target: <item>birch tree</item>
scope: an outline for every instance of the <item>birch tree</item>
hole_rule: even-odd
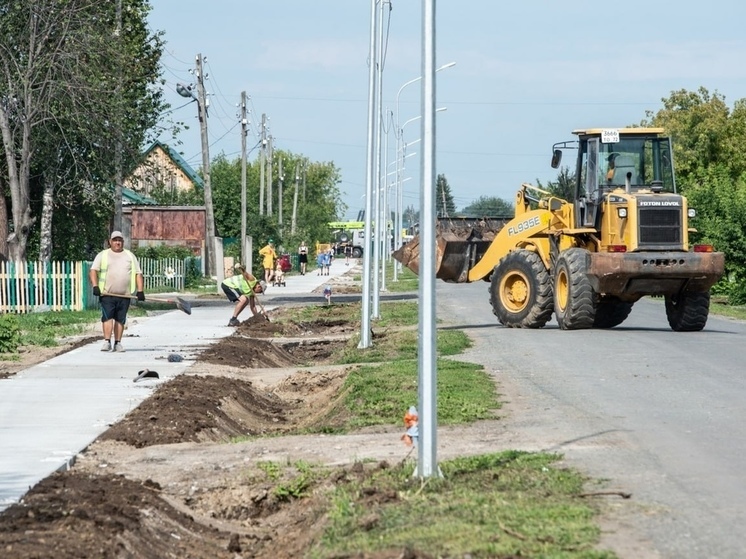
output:
[[[151,36],[145,23],[149,5],[146,0],[10,0],[0,6],[0,131],[5,158],[5,175],[0,185],[6,187],[11,204],[9,213],[0,211],[0,233],[7,232],[3,256],[15,260],[25,260],[32,231],[39,237],[39,258],[48,259],[52,256],[53,216],[63,192],[67,191],[65,199],[76,204],[107,204],[113,208],[112,180],[115,174],[113,161],[121,156],[123,166],[137,159],[146,131],[153,126],[162,107],[161,94],[156,87],[161,46],[159,35]]]

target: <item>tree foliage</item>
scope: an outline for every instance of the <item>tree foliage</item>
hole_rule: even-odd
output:
[[[683,90],[672,92],[669,98],[663,100],[663,109],[655,113],[649,112],[643,125],[664,127],[673,140],[677,182],[680,191],[689,198],[689,206],[697,210],[698,216],[692,224],[699,232],[692,236],[695,242],[710,243],[725,253],[726,275],[716,287],[716,291],[727,292],[736,300],[746,304],[746,205],[746,154],[741,147],[746,139],[746,99],[737,100],[732,111],[728,107],[723,96],[717,93],[711,94],[703,87],[696,92]]]
[[[567,201],[571,201],[574,200],[575,194],[575,188],[576,176],[575,172],[572,172],[569,167],[564,166],[560,168],[556,181],[548,181],[546,186],[543,186],[540,181],[537,180],[537,186],[551,193],[552,195]]]
[[[482,196],[462,209],[460,213],[467,217],[512,217],[514,214],[514,207],[512,203],[497,197]]]
[[[260,170],[259,160],[247,163],[246,182],[247,198],[247,234],[253,238],[255,249],[261,248],[271,237],[277,246],[293,252],[303,239],[311,246],[317,241],[325,243],[329,235],[327,223],[338,220],[345,211],[338,185],[340,181],[340,172],[332,162],[310,162],[307,158],[282,150],[276,150],[273,156],[276,162],[282,156],[285,177],[282,192],[283,221],[279,223],[279,199],[280,193],[278,175],[273,172],[272,205],[272,215],[262,215],[259,208]],[[211,164],[211,172],[216,226],[219,236],[226,238],[241,238],[241,159],[228,160],[222,153]],[[292,234],[292,219],[296,185],[298,189],[296,216],[296,231]],[[295,175],[296,167],[299,171],[297,182]]]
[[[5,157],[1,184],[5,189],[6,212],[0,206],[0,253],[18,260],[26,259],[29,239],[39,239],[38,257],[47,259],[57,256],[52,245],[53,232],[60,219],[75,223],[83,206],[112,207],[111,185],[116,162],[123,168],[137,159],[146,133],[152,128],[162,108],[161,91],[156,86],[161,46],[159,36],[150,34],[146,18],[150,8],[147,0],[123,0],[116,2],[101,2],[94,0],[20,0],[4,4],[0,11],[0,130]],[[94,240],[105,238],[108,227],[99,232]]]
[[[452,194],[450,186],[445,175],[443,174],[438,174],[435,185],[435,195],[436,215],[439,217],[453,217],[456,212],[455,202]]]

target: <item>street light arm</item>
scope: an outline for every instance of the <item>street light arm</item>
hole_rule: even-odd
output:
[[[400,96],[404,88],[408,86],[421,80],[423,76],[419,76],[408,81],[403,84],[399,89],[397,93],[396,100],[396,124],[397,132],[401,134],[401,128],[399,125],[400,121],[399,116],[399,104]],[[434,71],[437,72],[455,66],[457,62],[453,61],[439,67]]]

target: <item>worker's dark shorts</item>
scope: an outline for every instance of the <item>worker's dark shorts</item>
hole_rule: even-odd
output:
[[[108,296],[99,297],[102,310],[102,323],[112,319],[116,322],[125,325],[131,298]]]
[[[238,301],[241,296],[241,294],[239,291],[224,284],[221,284],[223,290],[227,297],[230,302],[234,303]]]

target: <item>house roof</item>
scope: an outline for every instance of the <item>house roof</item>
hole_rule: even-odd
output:
[[[140,194],[131,189],[122,186],[122,203],[125,205],[157,205],[157,201],[153,199],[146,196]]]
[[[179,153],[166,144],[165,144],[157,140],[144,152],[144,160],[156,147],[160,147],[172,160],[189,178],[193,182],[196,187],[203,188],[204,186],[203,180],[186,161]]]

